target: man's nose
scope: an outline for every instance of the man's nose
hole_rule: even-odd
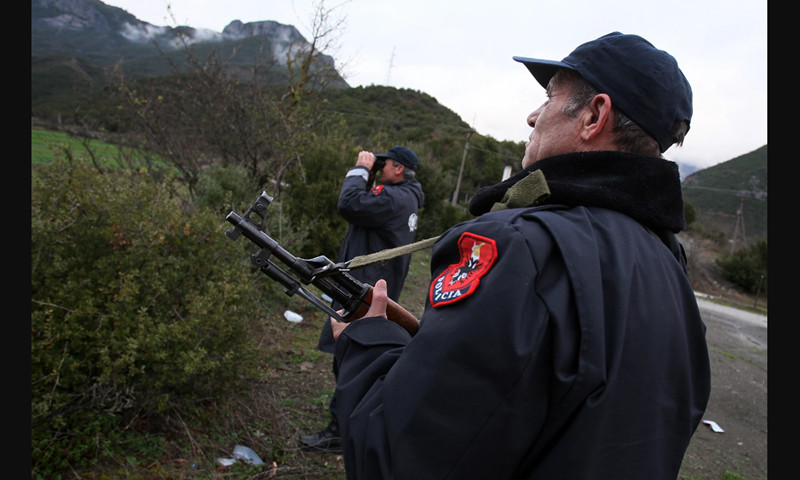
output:
[[[527,124],[531,127],[535,127],[536,120],[537,120],[541,109],[537,109],[529,114],[527,118]]]

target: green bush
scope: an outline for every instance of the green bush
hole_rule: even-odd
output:
[[[358,153],[356,147],[346,147],[328,142],[321,142],[314,148],[308,150],[303,159],[302,168],[295,169],[286,176],[288,185],[283,192],[281,199],[283,204],[284,225],[291,225],[294,233],[284,234],[284,246],[295,255],[302,258],[311,258],[322,254],[335,262],[337,258],[341,244],[347,232],[348,224],[337,211],[338,197],[346,174],[349,168],[353,166]]]
[[[744,248],[738,249],[731,254],[725,255],[715,261],[722,276],[743,289],[749,293],[767,295],[767,239],[756,242]]]
[[[684,214],[685,220],[687,227],[692,225],[696,220],[697,216],[696,211],[691,203],[687,201],[684,201]]]
[[[223,217],[205,208],[191,213],[174,193],[175,183],[154,181],[145,173],[122,171],[103,173],[82,162],[58,160],[32,169],[31,238],[31,364],[32,476],[45,477],[64,468],[99,458],[121,440],[118,429],[136,431],[160,425],[173,413],[194,409],[224,397],[258,375],[259,352],[247,329],[259,310],[251,282],[241,280],[249,259],[240,246],[223,236]]]
[[[232,210],[246,210],[258,196],[261,192],[245,167],[236,165],[226,167],[212,164],[199,178],[195,191],[196,204],[208,207],[223,216]]]

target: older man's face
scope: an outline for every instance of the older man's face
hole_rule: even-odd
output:
[[[579,138],[580,126],[579,118],[570,117],[562,112],[562,107],[572,91],[573,83],[567,81],[555,82],[551,80],[547,89],[548,100],[528,116],[527,122],[533,129],[529,137],[529,141],[526,145],[525,154],[522,160],[522,168],[526,167],[541,159],[555,155],[577,151],[580,144]]]

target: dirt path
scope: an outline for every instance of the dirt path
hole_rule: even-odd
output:
[[[707,336],[712,374],[712,391],[704,419],[715,422],[724,432],[714,432],[710,425],[702,424],[692,439],[681,470],[682,478],[688,480],[725,480],[729,479],[764,480],[768,479],[767,444],[767,317],[724,307],[699,299],[702,315],[707,327]]]

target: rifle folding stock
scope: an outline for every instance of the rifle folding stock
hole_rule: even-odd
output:
[[[273,199],[264,191],[242,217],[232,211],[225,218],[234,227],[224,232],[232,241],[243,235],[259,247],[258,251],[251,255],[251,262],[270,278],[282,284],[287,295],[299,294],[325,313],[338,320],[347,322],[362,317],[367,311],[371,302],[373,287],[358,280],[349,274],[346,264],[336,264],[323,255],[310,259],[301,259],[288,252],[263,231],[266,218],[266,209]],[[413,336],[418,330],[419,322],[416,317],[390,298],[387,307],[387,318],[402,326]],[[342,313],[338,312],[304,287],[312,284],[342,307]],[[276,258],[287,267],[289,271],[285,270],[272,261],[271,257]],[[259,217],[257,221],[252,217]]]

